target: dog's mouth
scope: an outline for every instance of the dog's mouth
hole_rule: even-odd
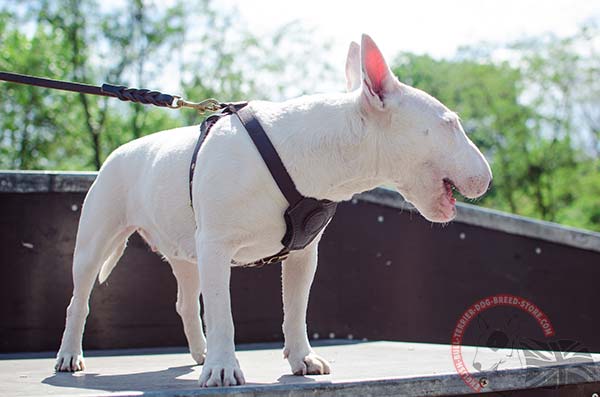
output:
[[[456,202],[456,198],[454,196],[454,191],[457,190],[457,189],[454,183],[448,178],[443,178],[443,183],[446,195],[447,200],[451,206],[454,206]]]

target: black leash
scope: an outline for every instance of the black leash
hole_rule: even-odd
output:
[[[117,98],[123,101],[128,101],[132,102],[176,109],[183,107],[193,108],[202,113],[217,111],[227,106],[212,98],[198,103],[187,101],[176,95],[165,94],[158,91],[143,89],[130,88],[123,86],[118,86],[104,83],[102,86],[95,86],[86,84],[63,81],[7,72],[0,72],[0,80],[15,83],[87,94]]]

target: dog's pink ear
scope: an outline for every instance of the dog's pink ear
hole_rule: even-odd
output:
[[[361,84],[361,61],[360,46],[354,41],[350,43],[347,57],[345,70],[346,76],[346,83],[347,91],[350,92],[355,90],[359,88]]]
[[[378,109],[383,110],[385,106],[385,97],[394,89],[396,81],[387,64],[383,56],[372,38],[363,33],[361,45],[361,61],[363,84],[363,89],[370,103]]]

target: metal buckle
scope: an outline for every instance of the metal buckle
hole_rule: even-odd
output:
[[[268,265],[280,262],[287,259],[289,257],[289,253],[284,254],[280,255],[275,255],[270,257],[261,259],[241,266],[246,267],[255,267],[259,268],[265,266],[263,265]]]
[[[284,254],[282,255],[278,255],[267,259],[266,263],[264,264],[271,264],[280,262],[288,258],[288,254]]]
[[[174,103],[168,106],[169,108],[174,109],[178,109],[184,107],[196,109],[199,113],[214,112],[219,111],[222,107],[219,101],[213,98],[206,99],[200,102],[194,102],[188,101],[178,96],[174,96]]]

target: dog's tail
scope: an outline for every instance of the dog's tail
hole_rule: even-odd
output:
[[[129,236],[128,236],[121,242],[120,240],[118,243],[119,245],[113,250],[109,256],[102,265],[98,276],[98,280],[100,284],[104,283],[109,276],[112,271],[116,266],[125,249],[127,245],[127,240]]]
[[[106,160],[90,189],[84,201],[78,229],[74,255],[73,270],[74,280],[83,280],[85,285],[85,291],[92,288],[94,282],[97,276],[100,283],[104,283],[124,252],[129,236],[136,230],[135,226],[128,223],[126,208],[126,194],[127,188],[123,181],[125,172],[121,163],[119,149],[117,149]]]

